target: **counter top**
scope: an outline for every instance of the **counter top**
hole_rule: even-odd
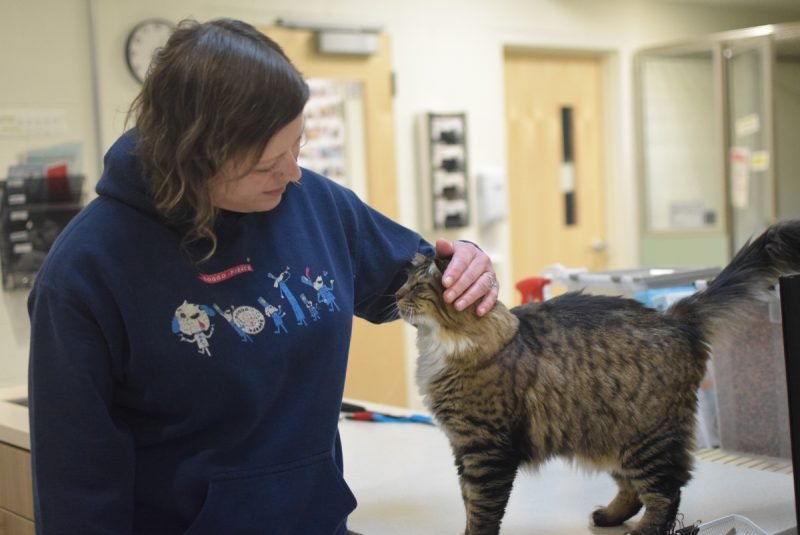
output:
[[[344,455],[345,477],[360,503],[348,522],[352,530],[371,535],[407,535],[463,532],[464,514],[456,472],[448,442],[443,432],[438,427],[416,423],[379,423],[343,420],[340,424]],[[536,473],[521,471],[516,480],[503,524],[502,535],[530,534],[545,535],[616,535],[624,533],[632,524],[618,528],[597,528],[590,526],[589,515],[597,506],[607,503],[615,494],[617,487],[606,473],[587,473],[564,461],[551,461]],[[693,479],[684,490],[680,509],[687,525],[701,520],[707,522],[733,514],[745,516],[770,533],[797,533],[786,531],[794,522],[793,480],[791,474],[743,466],[752,465],[719,455],[720,460],[698,459]],[[0,441],[29,449],[27,408],[5,401],[0,401]],[[0,400],[18,399],[26,396],[26,387],[0,388]]]
[[[345,478],[360,503],[350,518],[349,527],[354,531],[371,535],[413,535],[463,533],[465,517],[456,470],[449,445],[443,432],[437,427],[419,424],[375,423],[348,420],[339,423],[343,444]],[[760,466],[746,457],[722,454],[719,450],[704,450],[697,460],[693,479],[684,489],[680,510],[687,526],[698,521],[709,522],[735,513],[744,516],[769,533],[796,534],[791,527],[796,525],[793,496],[793,477],[787,470],[788,461],[774,460],[785,469],[781,472],[770,471],[774,467],[747,468],[742,465]],[[618,528],[597,528],[590,525],[590,513],[599,506],[607,504],[616,493],[616,485],[606,473],[592,473],[561,460],[555,460],[544,465],[538,472],[520,471],[515,482],[501,530],[502,535],[619,535],[630,529],[634,522]]]

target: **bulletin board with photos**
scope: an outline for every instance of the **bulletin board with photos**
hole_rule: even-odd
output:
[[[304,112],[304,138],[298,161],[299,165],[319,173],[334,181],[351,189],[363,199],[367,199],[365,134],[364,119],[363,88],[359,81],[315,78],[307,80],[310,90],[310,96]]]

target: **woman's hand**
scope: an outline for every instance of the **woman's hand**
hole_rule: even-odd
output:
[[[474,245],[467,242],[438,239],[436,243],[436,254],[444,258],[451,257],[448,267],[443,274],[442,281],[446,289],[444,296],[446,302],[453,303],[456,310],[462,311],[480,299],[482,300],[476,309],[477,316],[483,316],[492,309],[497,300],[499,289],[495,273],[489,256]]]

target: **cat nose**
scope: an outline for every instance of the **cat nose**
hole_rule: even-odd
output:
[[[400,299],[401,299],[408,294],[409,290],[404,284],[395,294],[395,298],[399,300]]]

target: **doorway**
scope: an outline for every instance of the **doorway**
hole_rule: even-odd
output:
[[[509,222],[512,282],[538,275],[547,267],[558,263],[571,268],[584,267],[596,272],[607,268],[605,191],[603,134],[603,79],[604,59],[598,55],[570,55],[507,48],[504,55],[506,114],[508,156]]]
[[[364,184],[357,188],[355,184],[347,184],[374,208],[393,220],[397,218],[397,194],[394,146],[394,124],[392,94],[392,74],[388,36],[379,35],[379,52],[369,56],[325,55],[317,52],[314,31],[279,27],[260,28],[268,36],[278,42],[296,66],[307,79],[338,81],[359,89],[363,114],[363,147],[363,156]],[[407,405],[405,362],[405,340],[402,322],[397,321],[377,326],[356,317],[354,323],[345,388],[345,397],[400,406]]]

